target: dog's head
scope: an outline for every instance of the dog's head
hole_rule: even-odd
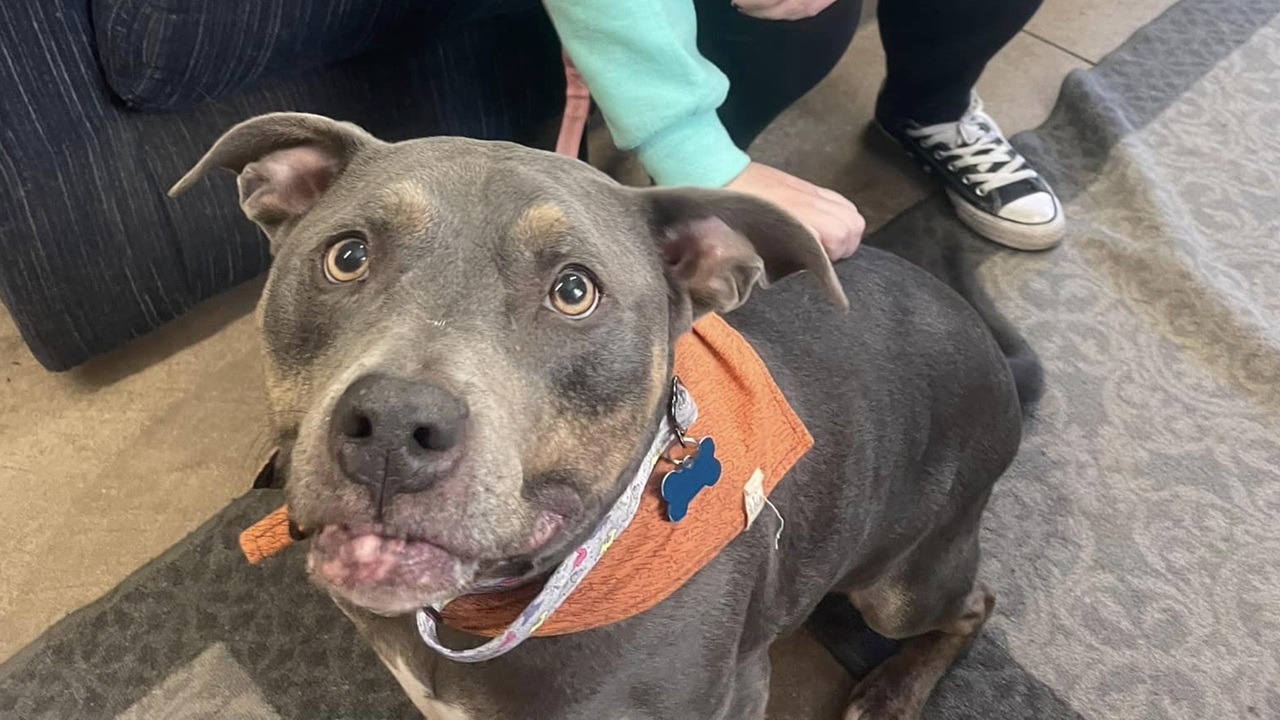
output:
[[[288,460],[287,497],[297,525],[317,532],[309,552],[310,575],[324,588],[376,613],[399,614],[463,593],[480,581],[543,573],[589,532],[636,470],[666,402],[674,341],[702,313],[731,310],[745,301],[755,285],[808,268],[836,303],[847,303],[821,248],[805,229],[777,208],[746,196],[714,190],[626,189],[577,160],[507,144],[443,138],[388,144],[349,124],[311,115],[275,114],[252,119],[229,130],[170,193],[180,193],[215,166],[237,172],[242,210],[267,234],[275,259],[259,309],[272,413]]]

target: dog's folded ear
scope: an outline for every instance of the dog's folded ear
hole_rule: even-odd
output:
[[[222,135],[199,162],[169,190],[169,196],[174,197],[186,190],[214,168],[224,168],[237,173],[241,210],[264,230],[273,244],[283,230],[307,213],[361,149],[380,142],[357,126],[316,115],[300,113],[271,113],[241,122]]]
[[[694,188],[658,188],[639,191],[672,284],[688,297],[693,319],[709,312],[727,312],[745,303],[756,284],[767,287],[769,283],[807,269],[833,304],[845,311],[850,305],[828,257],[816,238],[788,213],[769,203],[748,195],[725,190]]]

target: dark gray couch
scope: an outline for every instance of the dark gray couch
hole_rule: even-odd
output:
[[[278,110],[312,111],[350,120],[389,140],[437,133],[517,140],[560,109],[564,90],[554,34],[534,1],[526,11],[493,17],[483,0],[3,0],[0,7],[0,295],[38,360],[51,370],[65,370],[176,317],[203,299],[263,272],[268,261],[263,240],[237,210],[229,174],[172,202],[163,193],[226,127],[253,114]]]

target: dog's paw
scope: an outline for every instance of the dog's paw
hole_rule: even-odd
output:
[[[851,706],[846,712],[843,720],[919,720],[920,714],[903,713],[897,710],[890,708],[883,709]]]
[[[917,720],[921,719],[922,705],[916,698],[907,697],[891,698],[873,684],[872,687],[856,687],[843,720]]]

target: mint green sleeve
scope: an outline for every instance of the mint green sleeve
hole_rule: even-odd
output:
[[[692,0],[543,0],[564,47],[583,76],[620,149],[636,151],[645,168],[659,185],[722,186],[738,175],[749,162],[747,155],[734,144],[716,114],[727,95],[729,84],[724,74],[701,55],[696,46],[697,22]]]

